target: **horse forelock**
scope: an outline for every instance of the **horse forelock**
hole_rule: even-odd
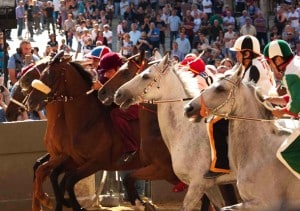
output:
[[[173,65],[173,70],[178,77],[178,78],[182,85],[185,91],[190,97],[194,97],[198,96],[201,90],[200,89],[198,85],[198,81],[197,79],[191,71],[188,71],[188,68],[182,67],[178,67],[177,65]]]

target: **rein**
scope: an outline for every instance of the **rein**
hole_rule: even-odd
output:
[[[234,82],[228,79],[225,78],[223,79],[229,82],[233,85],[233,87],[230,91],[225,101],[215,108],[211,108],[207,107],[202,94],[200,97],[200,102],[201,106],[200,113],[201,116],[206,118],[209,116],[217,116],[221,117],[225,119],[238,120],[254,121],[265,122],[269,122],[276,121],[276,119],[263,119],[259,118],[247,117],[232,115],[230,114],[233,108],[234,102],[235,102],[235,98],[234,93],[235,95],[235,90],[238,85],[241,81],[241,80],[236,81],[238,82]],[[219,110],[229,103],[230,102],[232,102],[230,112],[223,114],[218,112]]]

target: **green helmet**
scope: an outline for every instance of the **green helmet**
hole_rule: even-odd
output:
[[[286,41],[278,39],[270,42],[265,46],[263,53],[266,58],[270,58],[271,59],[277,56],[281,56],[282,57],[287,58],[293,55],[293,53],[289,45]]]

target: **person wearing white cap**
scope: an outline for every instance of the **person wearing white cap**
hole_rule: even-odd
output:
[[[281,107],[276,107],[272,109],[273,116],[280,118],[284,115],[288,115],[294,117],[299,118],[300,108],[300,96],[299,92],[300,86],[300,57],[294,54],[289,45],[286,41],[278,39],[268,43],[264,49],[264,55],[268,60],[272,68],[277,79],[282,81],[287,91],[287,94],[279,97],[270,96],[264,98],[273,104],[281,105]],[[296,177],[300,179],[300,169],[299,165],[300,159],[300,127],[294,129],[292,133],[282,144],[279,148],[277,152],[277,157]]]
[[[259,87],[262,94],[266,95],[276,90],[276,86],[272,71],[266,60],[262,56],[260,52],[260,46],[259,42],[256,37],[249,35],[245,35],[240,37],[235,41],[234,46],[229,50],[237,52],[236,53],[237,62],[243,65],[244,71],[243,80],[246,81],[252,82],[258,87]],[[230,172],[228,156],[227,155],[228,146],[227,142],[228,132],[228,120],[215,116],[209,123],[209,133],[211,145],[212,161],[210,166],[210,170],[204,175],[204,178],[214,178],[219,176]]]

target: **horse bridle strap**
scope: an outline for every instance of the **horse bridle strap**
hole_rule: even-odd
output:
[[[277,121],[274,119],[265,119],[249,117],[243,117],[239,116],[231,115],[231,111],[225,114],[218,113],[218,111],[228,103],[232,99],[234,100],[232,101],[233,103],[235,99],[234,96],[234,92],[237,86],[237,85],[240,81],[240,80],[235,83],[229,79],[223,78],[234,85],[227,97],[225,101],[215,108],[212,109],[208,107],[207,106],[205,102],[202,94],[201,93],[200,100],[201,107],[200,111],[200,115],[205,118],[206,118],[209,116],[218,116],[227,119],[238,120],[255,121],[266,122]],[[233,104],[232,102],[231,109],[232,111]]]

